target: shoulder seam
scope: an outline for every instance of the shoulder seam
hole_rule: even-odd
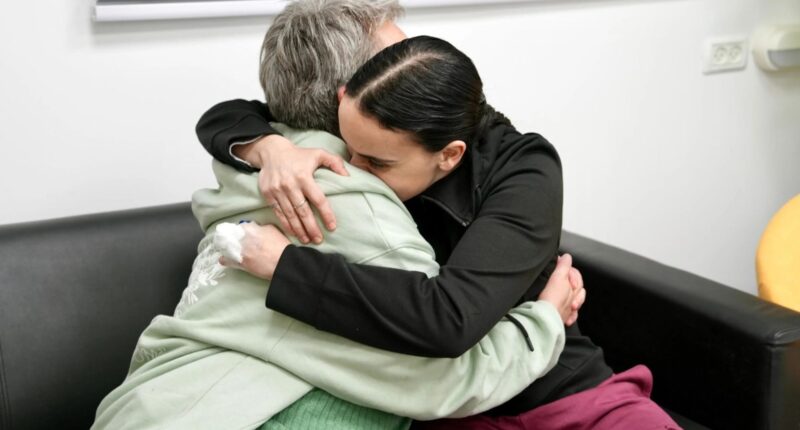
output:
[[[368,193],[364,192],[361,192],[361,196],[369,209],[370,213],[370,219],[380,235],[382,241],[385,247],[388,250],[392,249],[392,247],[387,239],[382,227],[376,216],[373,206],[368,197]],[[387,252],[386,250],[382,252]]]
[[[367,264],[371,261],[384,256],[391,253],[404,249],[415,249],[424,252],[428,251],[421,249],[417,246],[407,243],[403,243],[396,246],[389,248],[377,253],[371,255],[360,260],[355,262],[355,264]]]

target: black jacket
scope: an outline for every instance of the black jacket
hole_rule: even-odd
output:
[[[332,333],[382,349],[416,355],[436,357],[457,357],[479,341],[515,304],[538,298],[555,266],[561,229],[562,203],[562,181],[560,160],[554,147],[538,134],[520,134],[499,113],[486,135],[469,150],[463,163],[452,173],[406,204],[423,236],[430,242],[442,267],[439,276],[428,279],[423,273],[347,263],[341,256],[325,254],[306,247],[288,247],[279,262],[265,302],[268,307]],[[611,375],[600,350],[574,326],[567,330],[567,342],[557,367],[507,403],[489,412],[496,415],[515,415],[570,394],[596,386]],[[216,105],[199,120],[197,131],[202,143],[215,158],[241,168],[228,154],[231,143],[274,132],[268,125],[269,111],[262,103],[237,100]]]

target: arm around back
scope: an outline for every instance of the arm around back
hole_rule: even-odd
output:
[[[235,99],[217,104],[204,113],[196,125],[196,133],[203,147],[216,159],[241,171],[250,172],[255,170],[233,157],[230,149],[233,144],[249,141],[264,135],[278,134],[269,124],[273,117],[267,105],[257,100],[248,101],[240,99]]]
[[[556,255],[560,233],[562,195],[560,162],[549,144],[532,142],[508,164],[510,171],[496,175],[496,183],[488,183],[482,205],[437,276],[430,278],[419,272],[351,263],[340,256],[297,247],[287,247],[278,264],[267,299],[267,306],[326,331],[378,348],[410,354],[437,357],[458,357],[480,340],[523,296]],[[306,267],[317,267],[321,270],[307,271]]]
[[[271,351],[269,360],[312,384],[340,398],[369,407],[419,419],[474,415],[506,402],[555,365],[564,346],[564,328],[560,315],[552,304],[541,301],[524,303],[510,312],[533,341],[534,349],[530,349],[520,328],[510,321],[499,321],[478,343],[456,358],[431,358],[395,353],[356,343],[316,329],[298,321],[294,322]],[[340,238],[353,236],[350,227],[366,232],[370,238],[380,237],[383,241],[361,242],[375,244],[373,256],[359,262],[365,265],[398,268],[413,271],[422,277],[435,274],[438,268],[431,250],[418,234],[412,221],[406,217],[390,217],[398,208],[385,197],[366,194],[362,200],[351,195],[329,196],[334,207],[348,207],[352,212],[361,214],[359,226],[351,226],[348,218],[344,218],[339,237],[330,237],[326,244],[332,247]],[[304,302],[307,298],[295,297],[298,302]],[[387,292],[391,285],[381,285]]]
[[[530,351],[519,328],[508,320],[500,321],[482,340],[463,355],[454,359],[421,357],[387,352],[349,341],[299,322],[294,323],[271,352],[271,362],[295,374],[313,385],[347,401],[399,415],[425,420],[446,417],[462,417],[480,413],[504,403],[516,395],[536,379],[547,373],[556,363],[564,345],[564,330],[562,321],[552,305],[546,302],[525,302],[510,312],[524,327],[530,337],[534,339],[535,349]]]

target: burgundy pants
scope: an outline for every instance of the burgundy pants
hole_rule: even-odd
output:
[[[647,367],[640,365],[613,376],[595,388],[583,391],[542,406],[517,416],[499,417],[480,415],[459,419],[447,419],[414,423],[411,430],[591,430],[617,430],[621,429],[652,430],[675,430],[680,428],[663,410],[650,399],[652,388],[652,375]]]

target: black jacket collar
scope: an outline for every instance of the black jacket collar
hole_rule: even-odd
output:
[[[420,195],[420,200],[434,203],[446,212],[463,226],[469,225],[474,219],[482,202],[481,185],[485,183],[492,170],[496,170],[499,166],[492,167],[498,162],[503,163],[499,156],[500,152],[508,150],[501,148],[509,143],[506,138],[509,133],[519,134],[507,118],[501,113],[489,106],[489,114],[492,118],[488,129],[474,145],[468,148],[462,163],[455,171],[430,187]],[[519,143],[517,138],[510,141]]]
[[[498,118],[489,131],[473,147],[469,147],[462,163],[456,170],[430,187],[420,195],[420,200],[432,202],[441,208],[463,226],[469,225],[476,216],[481,203],[481,184],[485,184],[490,168],[498,158],[498,151],[507,132],[511,131],[516,132],[502,115],[498,113]]]
[[[467,227],[475,217],[475,191],[477,187],[474,181],[473,168],[474,161],[471,155],[474,151],[468,151],[466,158],[454,171],[431,186],[420,195],[420,200],[434,203],[456,220],[460,224]]]

